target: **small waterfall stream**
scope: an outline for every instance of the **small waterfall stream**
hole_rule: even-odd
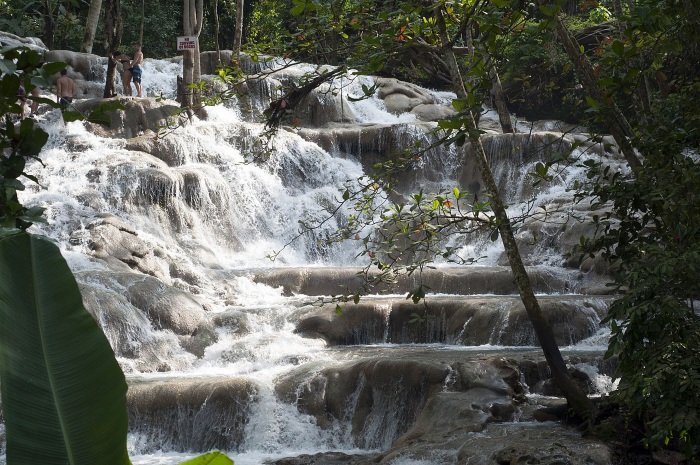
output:
[[[297,130],[281,130],[275,141],[276,152],[265,163],[252,163],[244,156],[262,127],[234,103],[207,109],[207,116],[155,143],[150,131],[129,140],[92,133],[83,122],[63,124],[57,111],[43,113],[38,121],[50,134],[50,141],[30,171],[41,180],[41,186],[29,185],[21,202],[45,206],[49,223],[32,229],[55,239],[76,275],[86,304],[104,330],[129,381],[130,455],[135,465],[174,464],[211,449],[224,450],[240,465],[329,452],[318,463],[347,463],[384,452],[383,462],[398,465],[486,463],[486,454],[499,452],[498,438],[522,435],[551,442],[545,427],[530,420],[528,404],[545,405],[554,398],[547,388],[547,371],[498,244],[483,238],[450,240],[467,256],[486,257],[472,268],[439,264],[423,276],[435,293],[417,307],[403,297],[416,278],[408,277],[381,295],[367,296],[358,305],[346,304],[342,315],[335,315],[335,305],[311,305],[317,296],[339,294],[342,285],[357,286],[360,260],[352,240],[326,247],[318,241],[332,234],[344,220],[342,215],[285,247],[296,235],[299,221],[321,220],[340,196],[343,182],[359,178],[373,161],[426,134],[431,125],[409,113],[391,114],[379,97],[352,103],[346,99],[365,81],[357,81],[341,96],[318,97],[308,123]],[[533,220],[520,228],[519,237],[535,286],[570,364],[588,373],[598,390],[610,389],[609,369],[600,360],[607,336],[598,323],[611,300],[594,271],[569,267],[562,254],[586,227],[553,221],[544,227]],[[571,142],[553,128],[507,136],[489,132],[484,139],[514,216],[533,193],[563,222],[570,208],[566,188],[579,173],[572,169],[550,186],[533,189],[527,174],[538,161]],[[403,179],[404,189],[478,189],[478,173],[463,150],[433,150],[416,172]],[[146,60],[143,81],[146,96],[173,97],[179,62]],[[582,447],[591,454],[601,446],[578,439],[564,428],[549,427],[556,438],[571,437],[570,451]],[[414,425],[444,438],[427,440],[428,451],[410,441],[420,436]],[[427,92],[439,103],[449,102],[449,94]],[[324,112],[341,120],[318,124]],[[266,255],[284,249],[274,263]],[[261,100],[251,97],[253,107],[262,107]]]

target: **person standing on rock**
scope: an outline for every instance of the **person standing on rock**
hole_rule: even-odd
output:
[[[57,88],[57,100],[62,110],[64,110],[72,103],[75,92],[75,83],[72,79],[67,76],[67,70],[63,69],[60,73],[61,75],[56,84]]]
[[[141,44],[135,44],[134,47],[134,54],[133,59],[131,62],[131,74],[137,93],[137,97],[142,97],[142,88],[141,84],[142,70],[140,65],[143,63],[143,54],[141,50]]]
[[[131,83],[132,76],[131,71],[131,59],[121,51],[115,50],[112,54],[112,59],[115,63],[118,62],[122,64],[122,78],[124,93],[125,96],[132,96]]]
[[[18,89],[18,93],[17,97],[20,102],[20,120],[23,120],[26,106],[26,102],[27,98],[26,91],[24,85],[24,78],[21,78],[20,83],[20,85]]]

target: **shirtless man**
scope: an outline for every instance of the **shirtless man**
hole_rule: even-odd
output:
[[[134,47],[134,54],[133,58],[131,62],[131,74],[137,93],[137,97],[142,97],[142,89],[141,82],[142,70],[140,65],[143,63],[143,55],[140,44],[136,44]]]
[[[60,72],[61,76],[58,80],[56,84],[57,88],[57,98],[59,103],[62,110],[65,110],[73,100],[75,93],[75,84],[73,80],[67,76],[67,71],[64,69]]]

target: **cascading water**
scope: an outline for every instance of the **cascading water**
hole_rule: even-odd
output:
[[[340,96],[328,91],[318,100],[312,120],[325,111],[346,122],[281,131],[274,141],[276,151],[263,163],[250,162],[246,154],[263,128],[233,104],[206,109],[207,118],[182,127],[155,143],[151,131],[129,140],[98,136],[78,122],[63,124],[56,110],[42,115],[38,123],[51,134],[48,144],[30,171],[42,181],[22,194],[22,203],[45,205],[48,224],[32,228],[55,239],[76,275],[87,305],[103,328],[129,381],[130,424],[129,449],[134,465],[173,464],[213,448],[225,450],[240,465],[261,463],[268,459],[332,451],[363,457],[392,448],[395,441],[432,410],[467,390],[485,389],[487,377],[497,385],[496,394],[479,394],[493,421],[513,421],[515,408],[500,397],[510,390],[495,373],[512,368],[507,358],[532,369],[527,377],[531,389],[545,378],[533,335],[516,297],[507,269],[499,267],[502,249],[491,241],[454,239],[466,256],[485,257],[476,268],[437,266],[432,287],[443,294],[429,298],[425,307],[415,307],[396,294],[370,297],[336,317],[332,306],[309,306],[315,296],[341,293],[340,285],[356,282],[357,250],[351,241],[331,246],[321,245],[343,222],[342,214],[297,239],[298,223],[319,221],[335,206],[344,182],[361,177],[369,160],[388,155],[407,142],[426,137],[426,124],[410,113],[391,114],[379,97],[352,103],[346,95],[362,94],[360,86],[374,84],[369,78],[357,78]],[[604,313],[610,298],[585,295],[595,287],[580,270],[563,269],[562,249],[554,246],[562,225],[537,230],[552,236],[551,243],[535,241],[527,224],[519,233],[526,247],[536,286],[567,351],[594,376],[604,337],[596,322]],[[531,196],[527,173],[559,137],[550,132],[537,137],[488,135],[484,138],[514,216],[523,209],[517,203]],[[429,154],[405,188],[447,189],[457,184],[478,194],[480,188],[463,152],[449,148]],[[174,97],[178,61],[146,60],[142,85],[146,96]],[[381,463],[403,464],[456,463],[458,447],[447,440],[429,454],[409,449]],[[538,191],[539,201],[566,216],[567,178]],[[249,104],[258,109],[268,91],[251,92]],[[449,94],[426,92],[437,106],[449,100]],[[273,262],[265,256],[281,249],[283,253]]]

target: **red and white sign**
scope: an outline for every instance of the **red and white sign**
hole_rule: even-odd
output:
[[[177,51],[191,50],[195,49],[196,40],[196,36],[177,36]]]

